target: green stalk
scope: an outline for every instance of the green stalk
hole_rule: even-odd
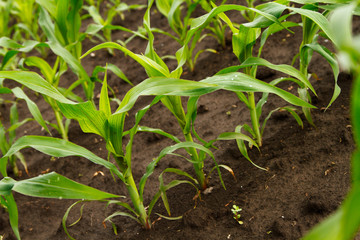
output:
[[[189,152],[191,156],[193,161],[197,162],[198,163],[193,163],[193,165],[195,172],[201,188],[204,190],[207,188],[207,183],[203,169],[204,165],[202,161],[199,161],[199,156],[196,149],[194,148],[189,148]],[[193,142],[193,139],[191,134],[190,132],[188,133],[184,133],[184,134],[186,141],[191,142]]]
[[[171,111],[176,118],[183,132],[186,141],[189,142],[194,142],[191,134],[190,130],[185,129],[186,123],[186,118],[184,109],[182,105],[181,98],[182,97],[176,96],[167,96],[161,100],[164,105]],[[207,188],[207,183],[203,169],[204,165],[202,161],[200,161],[198,153],[196,149],[194,148],[189,148],[188,151],[193,161],[197,162],[198,163],[193,163],[194,170],[201,188],[204,190]]]
[[[252,126],[255,136],[255,140],[259,147],[263,146],[262,145],[262,137],[260,129],[259,118],[258,114],[257,114],[255,98],[255,93],[253,92],[248,92],[248,101],[250,106],[249,111],[250,109],[250,114]],[[255,78],[256,78],[256,70],[255,68],[253,72],[251,67],[248,67],[244,70],[247,75],[252,76]],[[250,57],[252,56],[252,48],[246,55]]]
[[[142,201],[140,201],[140,196],[132,174],[130,168],[128,168],[126,172],[125,181],[126,179],[126,186],[130,196],[132,203],[133,203],[135,212],[139,214],[139,220],[142,225],[147,229],[151,229],[151,223],[147,214],[147,212]]]
[[[67,132],[65,128],[62,119],[63,121],[63,117],[61,113],[58,109],[54,100],[46,96],[44,96],[45,101],[47,101],[53,110],[54,112],[55,118],[57,123],[58,129],[57,129],[58,131],[61,135],[63,139],[68,141],[68,137]]]
[[[64,140],[68,140],[68,138],[67,133],[63,124],[62,117],[61,113],[58,111],[54,109],[55,116],[60,132],[61,135]]]
[[[255,96],[254,92],[248,92],[248,99],[250,106],[250,113],[252,125],[253,130],[255,134],[255,140],[259,147],[263,146],[262,145],[262,138],[260,130],[260,126],[259,123],[256,109]]]

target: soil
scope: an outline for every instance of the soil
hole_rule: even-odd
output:
[[[221,170],[226,189],[221,186],[218,174],[213,173],[209,185],[210,192],[197,197],[196,189],[189,185],[181,185],[172,189],[168,193],[172,216],[184,216],[181,220],[169,221],[153,213],[154,229],[147,231],[134,221],[125,217],[116,217],[112,219],[117,229],[117,236],[108,221],[105,228],[102,220],[113,213],[122,209],[118,206],[108,206],[103,202],[86,202],[81,220],[67,230],[76,239],[205,239],[299,239],[319,222],[334,212],[344,199],[350,187],[350,160],[354,146],[349,111],[349,102],[352,77],[342,72],[338,78],[342,91],[338,99],[325,111],[334,90],[334,80],[330,66],[315,53],[309,71],[316,74],[310,80],[319,96],[312,96],[312,102],[317,108],[312,113],[316,128],[304,121],[304,128],[299,127],[294,119],[286,112],[274,112],[265,129],[261,152],[255,149],[249,150],[250,158],[257,164],[268,169],[266,172],[255,167],[240,154],[235,141],[216,142],[217,150],[212,150],[218,163],[230,166],[234,172],[236,179],[228,172]],[[47,172],[54,171],[79,182],[114,194],[127,195],[122,182],[114,182],[109,172],[85,159],[77,157],[54,159],[31,149],[24,149],[23,153],[28,163],[29,175],[23,174],[20,180]],[[69,239],[62,228],[62,218],[67,208],[76,201],[34,198],[15,194],[20,216],[19,223],[22,240]],[[198,115],[195,124],[198,134],[208,141],[217,137],[220,133],[233,131],[237,125],[251,122],[249,112],[233,92],[219,91],[201,97],[198,106]],[[198,45],[199,49],[212,48],[217,50],[218,54],[208,52],[201,54],[192,73],[185,68],[183,79],[200,80],[212,75],[225,67],[237,65],[238,61],[232,52],[230,38],[224,50],[214,39],[207,38]],[[133,173],[136,180],[140,179],[147,165],[164,148],[175,143],[163,137],[148,133],[138,133],[133,149]],[[285,31],[277,33],[270,37],[262,56],[271,62],[289,64],[299,48],[301,37],[301,28],[294,28],[294,34]],[[82,62],[90,75],[95,66],[113,63],[119,67],[135,85],[146,78],[146,74],[139,64],[116,50],[114,57],[105,50],[96,52],[96,57],[86,57]],[[170,112],[160,102],[146,114],[140,125],[159,128],[181,138],[181,130]],[[167,167],[179,168],[193,174],[192,165],[179,158],[173,156],[162,159],[147,184],[144,202],[148,204],[158,188],[158,174]],[[71,123],[69,136],[70,140],[90,150],[105,159],[107,154],[103,141],[97,136],[83,133],[76,122]],[[160,56],[174,54],[179,47],[177,43],[162,35],[155,34],[156,50]],[[115,23],[133,29],[141,25],[144,10],[125,13],[125,20],[116,19]],[[131,86],[109,73],[108,80],[120,100]],[[15,239],[10,228],[6,211],[0,208],[0,234],[7,240]],[[55,120],[49,107],[42,98],[28,92],[32,99],[38,104],[45,118],[51,121]],[[274,108],[287,105],[283,100],[271,95],[264,107],[262,120]],[[29,123],[19,130],[18,135],[48,135],[34,123]],[[154,10],[152,14],[152,26],[170,31],[166,19]],[[128,44],[128,48],[137,53],[144,53],[146,45],[146,40],[136,38]],[[277,72],[260,67],[258,78],[267,82],[280,76]],[[234,204],[242,208],[241,217],[242,225],[233,219],[231,209]],[[80,203],[69,213],[68,225],[79,218]],[[141,97],[131,113],[148,104],[153,97]],[[7,122],[10,105],[4,104],[0,106],[2,121]],[[75,78],[72,73],[67,73],[62,77],[61,84],[67,87]],[[30,116],[26,106],[21,101],[20,106],[21,119]],[[167,215],[160,200],[152,212]],[[130,35],[114,31],[112,39],[126,39]],[[83,51],[87,50],[96,44],[86,39],[83,43]],[[283,83],[281,87],[295,93],[297,86]],[[206,159],[206,173],[213,167],[212,159]],[[133,124],[133,113],[127,118],[127,129]],[[166,60],[171,70],[177,66],[174,60]],[[231,18],[238,19],[238,13],[230,11]],[[55,57],[50,54],[48,61],[53,62]],[[100,85],[96,85],[96,95],[100,90]],[[82,95],[82,89],[76,89],[76,93]],[[167,181],[176,177],[168,174]],[[54,130],[53,136],[60,137]],[[327,44],[323,38],[322,43]]]

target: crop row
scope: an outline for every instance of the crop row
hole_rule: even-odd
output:
[[[303,118],[311,125],[315,125],[311,115],[312,104],[310,95],[317,95],[310,81],[309,68],[314,51],[327,61],[333,70],[334,84],[333,96],[327,107],[331,106],[341,92],[337,82],[340,70],[338,60],[334,53],[320,43],[319,38],[327,39],[335,48],[343,51],[340,59],[358,74],[360,50],[353,41],[351,31],[351,15],[360,13],[355,2],[347,2],[301,0],[287,1],[283,0],[271,1],[255,5],[253,1],[247,1],[244,5],[202,0],[149,0],[147,5],[128,5],[115,0],[106,5],[100,1],[78,1],[74,0],[52,1],[35,0],[31,1],[10,0],[0,2],[0,37],[2,61],[0,68],[0,94],[13,94],[17,101],[0,99],[5,104],[12,104],[9,128],[0,122],[0,147],[2,154],[0,161],[0,194],[1,206],[6,208],[9,214],[10,224],[16,236],[20,240],[17,206],[12,191],[36,197],[89,200],[101,200],[118,205],[124,209],[111,215],[104,220],[109,221],[116,216],[127,216],[138,222],[146,229],[152,229],[151,214],[156,202],[161,198],[169,215],[162,217],[172,219],[166,193],[169,189],[184,183],[189,184],[201,192],[207,189],[212,171],[216,171],[224,188],[220,167],[232,173],[231,167],[217,163],[212,151],[215,141],[234,140],[243,156],[257,167],[266,170],[253,163],[248,154],[248,148],[261,148],[265,126],[274,111],[286,111],[293,116],[299,125],[303,126]],[[20,172],[17,164],[19,160],[27,172],[26,160],[20,151],[28,146],[53,157],[80,156],[108,169],[115,179],[119,179],[126,185],[132,205],[119,200],[120,196],[98,190],[78,183],[54,172],[18,181],[8,175],[8,168],[16,175]],[[251,124],[240,123],[233,127],[234,131],[221,133],[215,140],[206,141],[198,134],[194,125],[197,115],[199,97],[219,90],[234,92],[238,99],[245,104],[251,117]],[[137,62],[145,71],[148,77],[128,91],[122,99],[110,98],[109,91],[114,92],[107,82],[107,72],[111,72],[131,85],[132,83],[121,70],[121,66],[109,63],[105,67],[97,66],[89,77],[81,61],[83,57],[105,48],[111,54],[120,51]],[[225,39],[227,30],[231,31],[233,52],[239,61],[238,65],[222,69],[215,74],[199,81],[181,79],[185,67],[191,71],[196,71],[196,62],[199,55],[206,51],[214,52],[214,49],[197,49],[198,43],[205,37],[215,38],[222,47],[226,44]],[[161,150],[160,154],[146,167],[146,171],[137,184],[132,173],[132,146],[137,132],[151,132],[171,139],[175,144]],[[302,28],[302,39],[298,53],[293,60],[299,66],[273,63],[261,57],[267,41],[275,32],[286,31],[292,34],[295,27]],[[160,187],[147,207],[144,203],[144,192],[147,181],[161,159],[170,154],[179,156],[192,164],[195,175],[173,168],[167,168],[159,175]],[[140,121],[151,107],[159,103],[164,105],[173,115],[183,135],[176,136],[159,129],[142,126]],[[70,120],[76,120],[84,133],[92,133],[100,136],[106,144],[109,159],[103,159],[86,149],[69,141],[68,135]],[[123,11],[144,9],[143,25],[137,31],[113,24],[113,19],[117,16],[124,17]],[[154,33],[163,34],[181,45],[174,56],[159,56],[154,47]],[[30,121],[36,121],[46,132],[57,131],[63,139],[51,137],[26,135],[17,139],[16,129]],[[56,125],[44,119],[37,105],[28,97],[24,88],[29,89],[42,96],[52,109],[56,120]],[[125,122],[138,98],[147,95],[155,96],[150,104],[136,112],[134,125],[129,129],[125,129]],[[350,201],[337,216],[345,227],[336,234],[353,234],[360,220],[351,222],[352,229],[345,223],[354,203]],[[283,107],[278,107],[262,118],[262,110],[270,93],[278,96],[290,105]],[[151,9],[157,9],[168,21],[171,32],[151,27]],[[268,83],[257,79],[257,70],[259,66],[274,70],[287,77],[277,78]],[[148,43],[144,54],[134,53],[126,45],[136,37],[140,37]],[[25,100],[32,117],[19,121],[17,106],[19,100]],[[61,77],[70,70],[78,78],[66,88],[60,86]],[[133,35],[125,41],[112,42],[112,31],[125,31]],[[82,43],[86,38],[99,39],[101,43],[83,53]],[[278,87],[281,82],[291,82],[297,85],[297,95]],[[227,15],[228,11],[238,11],[243,17],[244,23],[233,22]],[[94,93],[96,81],[102,84],[98,106],[96,106]],[[174,180],[165,185],[163,178],[168,173],[179,175],[182,180]],[[172,72],[166,64],[165,57],[177,60],[177,66]],[[213,160],[214,167],[209,173],[204,170],[207,157]],[[359,111],[359,99],[354,96],[354,123]],[[5,86],[5,78],[16,82],[22,86],[11,88]],[[52,67],[46,60],[49,54],[55,55],[56,59]],[[91,20],[84,32],[79,31],[86,18]],[[74,89],[82,86],[84,98],[75,94]],[[111,106],[113,99],[119,104],[115,112]],[[356,184],[353,195],[358,198],[359,188]],[[204,12],[201,16],[193,17],[195,11]],[[300,22],[291,21],[293,16],[299,16]],[[179,149],[184,149],[187,155],[180,155]],[[100,71],[105,73],[103,79],[98,78]],[[345,13],[349,16],[345,18],[338,17]],[[37,72],[26,70],[34,67]],[[359,219],[359,214],[355,214],[354,218]]]

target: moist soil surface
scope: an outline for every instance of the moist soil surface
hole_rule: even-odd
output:
[[[349,103],[352,81],[349,75],[341,73],[339,77],[339,85],[342,91],[338,99],[325,111],[334,91],[334,79],[330,66],[315,53],[309,71],[316,74],[310,80],[316,91],[317,97],[312,94],[312,102],[317,108],[311,111],[315,127],[306,122],[302,114],[304,128],[300,127],[288,112],[275,112],[269,120],[264,132],[263,146],[259,149],[249,149],[249,156],[258,165],[269,170],[259,170],[241,155],[235,141],[219,141],[215,143],[216,149],[212,149],[217,163],[229,166],[234,171],[235,179],[227,170],[221,170],[226,190],[221,185],[218,174],[214,171],[211,176],[208,191],[199,197],[195,188],[187,184],[180,185],[168,191],[168,195],[172,217],[183,216],[180,220],[165,220],[154,213],[166,215],[161,199],[156,205],[151,218],[154,222],[152,230],[146,230],[130,218],[118,216],[111,219],[118,230],[116,236],[110,222],[103,224],[103,220],[114,212],[124,210],[119,206],[111,205],[107,207],[105,202],[85,202],[81,221],[67,229],[74,239],[203,239],[211,240],[226,239],[299,239],[319,222],[334,212],[344,199],[350,187],[350,160],[354,146],[349,109]],[[127,196],[123,182],[114,181],[109,171],[81,157],[52,158],[32,149],[24,149],[23,153],[28,164],[29,176],[24,172],[18,179],[24,179],[48,172],[54,171],[79,182],[112,193]],[[14,194],[19,210],[19,223],[21,236],[23,240],[68,239],[62,225],[62,216],[75,200],[41,199]],[[219,91],[200,97],[195,128],[200,136],[209,142],[223,132],[232,132],[239,124],[250,123],[249,112],[244,104],[240,102],[234,92]],[[206,38],[198,45],[198,49],[212,48],[217,50],[218,54],[207,52],[201,54],[192,73],[185,67],[182,79],[201,80],[228,66],[238,65],[238,61],[232,51],[229,33],[226,46],[222,48],[214,39]],[[175,144],[171,140],[151,133],[138,133],[133,148],[133,173],[137,182],[145,172],[145,168],[165,147]],[[265,46],[262,57],[275,64],[290,64],[299,49],[302,34],[300,28],[294,28],[294,34],[284,31],[272,35]],[[95,66],[110,63],[117,65],[135,85],[147,78],[146,74],[140,65],[117,50],[113,56],[105,50],[95,52],[95,56],[88,56],[81,61],[90,75]],[[157,103],[143,118],[141,125],[162,129],[182,139],[182,133],[176,120],[162,103]],[[170,156],[161,160],[146,186],[144,202],[149,204],[153,195],[158,191],[158,175],[167,167],[178,168],[194,175],[192,165],[181,158]],[[74,120],[70,126],[69,139],[106,159],[107,154],[104,142],[98,136],[84,133]],[[155,49],[161,57],[173,53],[180,47],[176,42],[160,34],[155,34]],[[144,10],[125,12],[125,20],[116,19],[114,23],[133,29],[141,25]],[[120,100],[131,87],[109,72],[108,81]],[[7,240],[14,239],[6,211],[0,208],[0,234]],[[45,119],[54,122],[55,118],[49,106],[42,98],[28,91],[29,96],[39,105]],[[268,102],[264,105],[262,119],[273,109],[288,104],[276,96],[270,95]],[[29,123],[18,130],[18,135],[47,135],[36,123]],[[153,97],[148,96],[140,98],[127,119],[127,129],[133,125],[135,111],[150,103]],[[259,67],[258,78],[267,82],[282,76],[278,72]],[[152,14],[152,26],[170,31],[166,19],[154,10]],[[136,37],[126,47],[137,53],[144,53],[147,42]],[[80,217],[80,203],[70,211],[67,224],[71,224]],[[77,78],[71,73],[66,73],[61,80],[62,86],[68,86]],[[234,204],[241,208],[241,226],[233,217],[231,209]],[[4,104],[0,106],[2,122],[8,121],[10,105]],[[131,35],[113,31],[113,40],[124,40]],[[20,118],[30,116],[25,104],[20,102]],[[296,94],[296,88],[294,84],[284,83],[279,86]],[[87,39],[82,43],[84,52],[97,44]],[[206,161],[205,171],[209,172],[215,164],[209,157]],[[170,69],[176,68],[176,60],[166,60]],[[164,176],[167,182],[177,177],[169,174]],[[239,13],[229,12],[231,18],[239,18]],[[50,54],[48,60],[51,64],[56,58]],[[100,92],[101,84],[96,87],[96,95]],[[82,95],[82,89],[75,89],[77,94]],[[60,137],[54,130],[53,136]],[[319,39],[325,45],[327,40]],[[9,87],[14,84],[6,81]],[[258,99],[262,93],[256,93]]]

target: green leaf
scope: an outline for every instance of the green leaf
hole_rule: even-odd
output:
[[[333,54],[326,48],[325,47],[318,44],[308,44],[303,47],[304,49],[309,48],[317,52],[327,60],[327,61],[330,65],[333,71],[335,84],[334,91],[333,95],[327,107],[328,108],[330,107],[332,103],[336,100],[339,95],[341,91],[341,90],[338,84],[337,85],[339,73],[340,71],[338,63]]]
[[[111,48],[116,49],[121,51],[132,58],[136,61],[141,65],[142,65],[147,72],[148,75],[153,77],[156,76],[168,76],[169,74],[168,70],[164,68],[153,60],[145,56],[140,55],[136,54],[124,47],[116,43],[112,42],[106,42],[108,43],[103,43],[96,46],[87,51],[81,58],[83,58],[92,52],[96,51],[97,50]]]
[[[166,137],[172,140],[177,143],[181,142],[180,141],[177,137],[171,134],[166,132],[161,129],[159,129],[143,126],[138,126],[138,130],[136,131],[144,132],[148,132],[158,134]]]
[[[40,175],[36,177],[24,180],[15,181],[11,190],[28,196],[37,197],[49,198],[68,199],[78,199],[95,200],[99,200],[109,198],[118,197],[120,196],[101,191],[76,182],[54,172],[51,173]],[[0,181],[1,185],[5,180],[5,185],[9,178],[8,177]]]
[[[9,195],[3,196],[4,200],[3,202],[0,195],[1,204],[4,204],[7,208],[7,210],[9,214],[9,218],[10,224],[15,235],[18,240],[21,240],[20,235],[18,227],[18,210],[17,205],[14,198],[12,194],[10,193]],[[1,180],[0,182],[1,184]]]
[[[71,101],[66,98],[55,88],[48,82],[41,77],[41,76],[34,72],[22,71],[0,71],[0,78],[4,78],[11,79],[25,86],[38,93],[43,94],[56,100],[60,102],[71,104],[75,103]]]
[[[105,113],[101,111],[96,110],[92,102],[88,101],[89,102],[74,104],[67,104],[59,102],[58,103],[60,110],[64,115],[65,117],[70,119],[74,119],[78,121],[82,130],[87,133],[94,133],[101,136],[106,139],[108,138],[107,131],[107,121]]]
[[[129,111],[135,103],[138,97],[146,95],[161,95],[184,96],[199,96],[213,91],[219,88],[212,84],[186,80],[169,78],[161,77],[153,77],[155,78],[150,78],[142,82],[127,92],[115,114]]]
[[[107,72],[105,70],[105,74],[102,87],[101,90],[99,104],[99,110],[104,113],[105,117],[108,118],[111,114],[111,109],[110,102],[108,94],[107,76]]]
[[[39,109],[35,103],[30,99],[28,97],[21,88],[17,87],[13,89],[12,90],[12,91],[17,98],[25,100],[27,104],[29,110],[32,115],[37,122],[51,135],[51,134],[45,122]]]
[[[41,72],[47,81],[51,84],[53,83],[53,70],[50,66],[44,59],[35,56],[32,56],[25,58],[24,62],[26,65],[35,67],[39,68]]]
[[[264,82],[254,78],[246,74],[239,72],[231,72],[233,73],[221,74],[213,76],[199,82],[214,84],[217,85],[222,89],[237,92],[267,92],[272,93],[277,95],[286,101],[294,105],[307,107],[310,108],[315,108],[315,107],[290,93]]]
[[[280,72],[294,77],[298,79],[316,95],[316,93],[313,87],[305,75],[303,74],[295,68],[289,65],[283,64],[278,64],[280,65],[273,64],[264,59],[260,58],[252,57],[252,58],[245,59],[247,60],[240,66],[246,67],[255,65],[260,66],[264,66],[269,68]]]
[[[87,159],[96,164],[102,165],[107,168],[113,172],[123,181],[125,180],[123,176],[116,167],[115,165],[97,156],[88,150],[82,147],[68,141],[61,139],[54,138],[50,137],[38,136],[32,136],[24,136],[20,138],[15,142],[4,156],[0,160],[1,162],[5,158],[12,155],[17,152],[24,148],[31,147],[48,155],[56,157],[79,156]]]
[[[49,46],[56,55],[61,57],[78,76],[85,82],[91,85],[91,81],[87,73],[84,68],[81,64],[80,60],[73,56],[66,48],[62,46],[55,34],[55,28],[47,12],[40,6],[39,24],[43,30],[47,37],[49,41]],[[92,98],[92,92],[85,88],[88,100]]]
[[[330,27],[329,20],[328,22],[327,18],[320,13],[315,11],[300,8],[292,7],[285,7],[289,10],[299,14],[303,16],[305,16],[310,19],[321,28],[321,29],[327,36],[332,42],[336,44],[336,38]],[[279,3],[273,3],[276,5]]]
[[[15,41],[7,37],[1,37],[0,40],[0,45],[1,47],[14,49],[23,47],[23,45],[19,44]]]

